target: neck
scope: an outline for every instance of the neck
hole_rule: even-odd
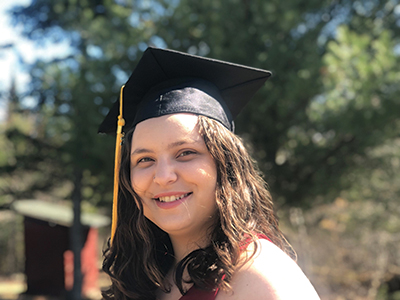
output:
[[[193,237],[186,237],[170,235],[170,237],[174,251],[175,261],[176,264],[180,261],[190,253],[195,250],[201,248],[207,247],[209,245],[210,241],[209,237],[205,235],[199,238]]]

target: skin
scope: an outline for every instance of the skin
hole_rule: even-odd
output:
[[[255,299],[278,300],[286,300],[299,299],[316,300],[320,299],[314,288],[308,279],[296,263],[280,249],[272,243],[266,240],[258,240],[258,249],[254,257],[250,260],[240,269],[236,271],[231,283],[232,291],[228,292],[220,291],[217,295],[216,300],[236,300]],[[246,252],[242,255],[248,255],[252,252],[254,245],[249,245]]]

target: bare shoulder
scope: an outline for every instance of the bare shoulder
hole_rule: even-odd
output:
[[[232,300],[257,299],[279,300],[300,299],[316,300],[320,299],[315,290],[308,279],[295,262],[280,249],[272,243],[266,240],[260,240],[258,243],[258,249],[254,258],[244,265],[241,269],[237,270],[231,282],[232,290],[231,292],[220,291],[217,296],[216,300],[223,300],[227,299]],[[248,251],[252,250],[250,246]]]

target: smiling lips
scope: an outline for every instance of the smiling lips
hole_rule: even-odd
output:
[[[169,196],[164,196],[157,198],[153,198],[156,200],[162,202],[171,202],[182,199],[183,198],[188,196],[193,193],[191,192],[189,193],[183,194],[179,196],[175,195]]]

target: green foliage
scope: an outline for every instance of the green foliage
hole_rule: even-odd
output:
[[[0,221],[2,226],[2,230],[0,232],[0,250],[2,254],[0,257],[0,274],[8,276],[17,273],[22,273],[24,266],[23,254],[24,250],[23,237],[23,223],[20,217],[16,217],[12,212],[6,211],[0,211]]]

